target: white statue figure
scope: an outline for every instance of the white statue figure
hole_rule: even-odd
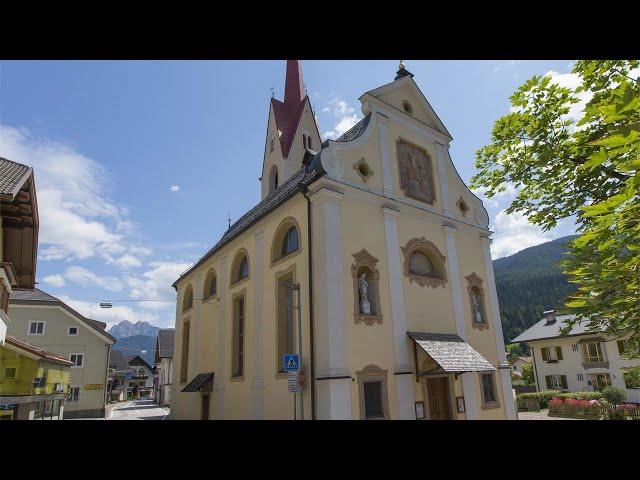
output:
[[[368,299],[368,283],[365,278],[365,273],[362,273],[359,278],[358,287],[360,295],[360,313],[365,314],[371,314],[370,303]]]
[[[475,318],[475,322],[478,323],[484,323],[484,321],[482,317],[481,308],[481,299],[479,294],[478,293],[474,293],[473,298],[473,302]]]

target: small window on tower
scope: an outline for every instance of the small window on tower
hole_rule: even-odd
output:
[[[274,137],[272,136],[270,140],[270,151],[269,153],[273,152],[274,148]]]
[[[307,137],[304,133],[303,136],[303,147],[307,148]]]
[[[307,140],[309,150],[310,149],[312,149],[312,140],[310,136],[309,136]]]

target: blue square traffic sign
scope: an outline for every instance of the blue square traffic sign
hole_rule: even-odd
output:
[[[283,357],[283,366],[285,372],[294,372],[300,370],[299,354],[285,354]]]

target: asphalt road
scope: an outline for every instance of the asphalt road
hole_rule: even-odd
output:
[[[111,416],[108,420],[164,420],[169,413],[169,409],[167,408],[160,407],[151,400],[143,399],[145,400],[138,400],[122,402],[113,409]]]

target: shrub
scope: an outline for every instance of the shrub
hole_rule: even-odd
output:
[[[620,404],[626,400],[626,393],[623,389],[616,387],[610,386],[606,386],[601,392],[602,397],[606,399],[610,404],[615,405]]]
[[[571,392],[561,393],[556,396],[562,398],[568,398],[580,400],[598,400],[603,398],[602,392]]]
[[[625,382],[625,386],[631,389],[636,388],[640,388],[640,365],[632,368],[623,374]]]
[[[534,392],[524,393],[517,395],[516,399],[519,407],[521,403],[527,403],[533,400],[537,400],[539,403],[542,409],[548,408],[548,402],[553,398],[558,396],[560,392],[553,390],[548,391]]]
[[[555,397],[549,401],[549,416],[556,417],[583,418],[599,418],[603,411],[603,403],[599,400],[594,399],[590,400],[565,397]]]

